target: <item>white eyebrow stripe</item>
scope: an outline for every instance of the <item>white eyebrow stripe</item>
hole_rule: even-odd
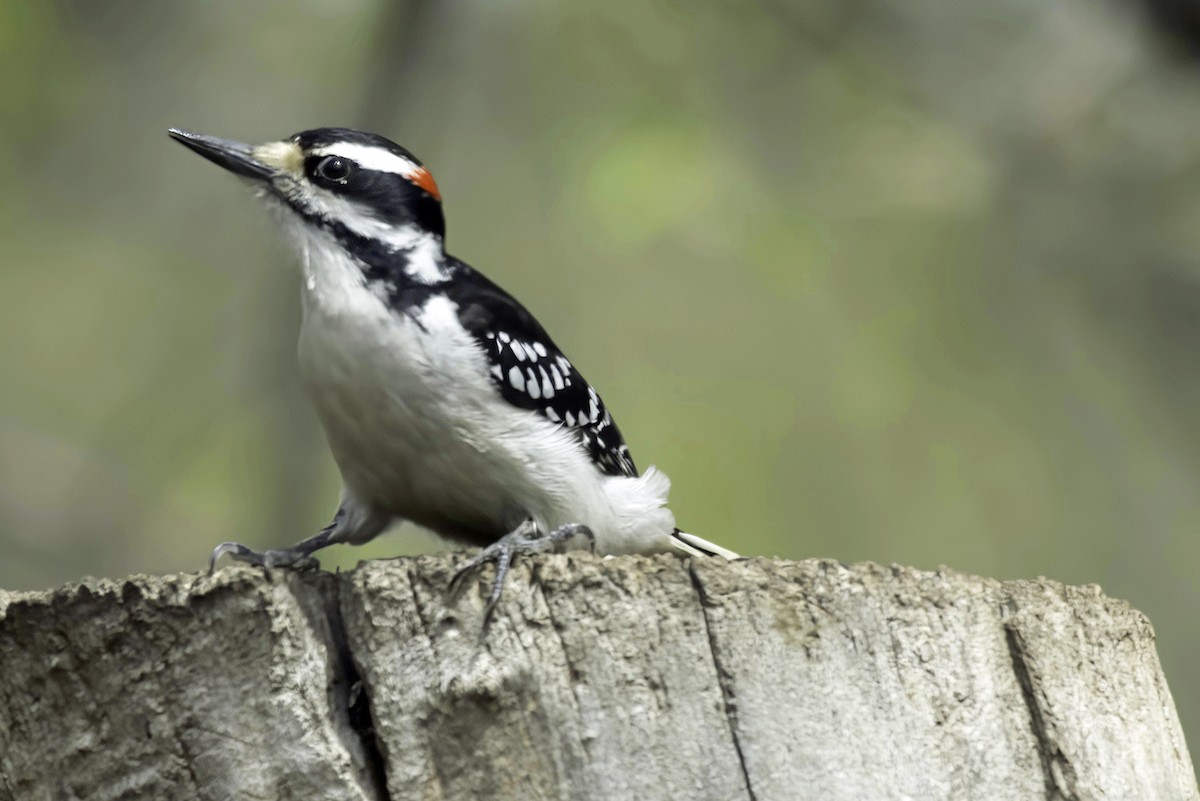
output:
[[[333,155],[352,160],[365,169],[397,174],[410,179],[422,168],[414,162],[380,147],[351,143],[339,143],[311,150],[310,154],[317,156]]]

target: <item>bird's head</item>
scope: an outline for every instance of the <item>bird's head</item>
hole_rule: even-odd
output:
[[[406,149],[379,135],[341,128],[321,128],[304,131],[283,140],[254,145],[171,129],[168,135],[190,149],[235,174],[252,181],[308,226],[322,228],[340,240],[348,236],[376,242],[402,241],[415,234],[435,237],[439,242],[444,238],[445,228],[439,191],[428,169]]]

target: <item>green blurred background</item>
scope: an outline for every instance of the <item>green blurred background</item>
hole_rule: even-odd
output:
[[[1189,56],[1134,5],[1087,0],[936,3],[907,0],[516,2],[177,2],[3,0],[0,20],[0,587],[42,588],[90,575],[197,570],[219,540],[283,546],[315,531],[333,510],[339,481],[295,372],[298,276],[268,217],[238,182],[166,139],[168,125],[258,142],[323,124],[371,128],[407,145],[432,167],[446,199],[450,249],[523,298],[604,394],[641,465],[658,464],[674,479],[673,506],[682,524],[748,554],[864,560],[1099,585],[1149,614],[1190,740],[1200,742],[1200,687],[1196,687],[1200,488],[1200,76]],[[367,547],[322,555],[326,567],[431,547],[419,533],[404,530]]]

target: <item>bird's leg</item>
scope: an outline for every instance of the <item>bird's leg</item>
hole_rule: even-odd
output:
[[[496,605],[500,599],[508,570],[518,557],[545,552],[578,536],[587,537],[594,551],[595,539],[593,532],[585,525],[578,523],[565,524],[543,535],[532,518],[527,518],[517,528],[494,543],[482,549],[480,553],[468,560],[453,576],[449,585],[450,598],[456,599],[461,593],[467,579],[489,563],[496,564],[495,575],[484,613],[484,625],[486,629]]]
[[[298,569],[314,569],[319,567],[319,563],[312,553],[331,544],[342,541],[338,536],[347,516],[344,507],[339,507],[332,521],[313,536],[285,549],[257,552],[240,543],[234,542],[224,542],[216,547],[210,556],[209,573],[214,572],[218,561],[225,554],[236,560],[269,570],[275,567],[292,567]]]

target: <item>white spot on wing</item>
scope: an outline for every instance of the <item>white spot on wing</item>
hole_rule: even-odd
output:
[[[535,351],[539,356],[543,357],[547,356],[547,351],[543,344],[539,342],[535,342],[533,346]]]
[[[517,366],[513,366],[510,370],[508,375],[511,386],[518,391],[524,392],[525,388],[525,383],[523,375],[521,371]]]
[[[554,389],[551,384],[550,380],[544,368],[539,365],[538,369],[541,376],[542,388],[543,397],[550,398],[554,396]]]
[[[539,399],[541,396],[540,388],[536,377],[531,367],[528,372],[528,381],[526,385],[526,392],[534,399]]]

